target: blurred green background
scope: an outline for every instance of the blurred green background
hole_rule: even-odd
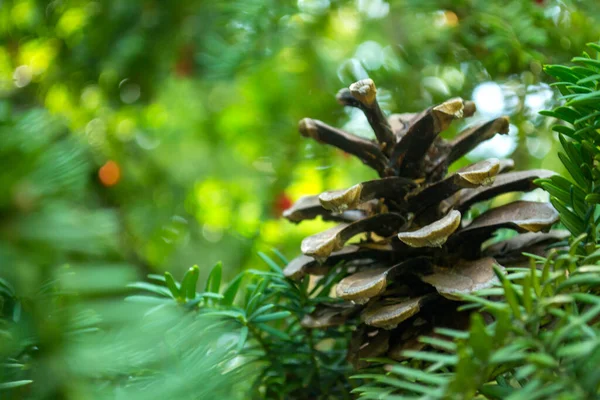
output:
[[[447,134],[452,135],[467,124],[504,114],[511,116],[511,134],[490,141],[469,154],[470,161],[492,156],[515,158],[518,169],[542,167],[562,172],[557,155],[558,141],[538,111],[553,107],[556,96],[541,68],[548,63],[565,63],[600,35],[600,9],[595,0],[389,0],[287,0],[171,1],[149,0],[62,1],[0,0],[0,259],[0,276],[18,292],[18,301],[0,303],[0,314],[17,322],[22,314],[33,315],[27,328],[41,336],[30,342],[56,344],[68,316],[47,318],[68,300],[38,301],[48,293],[48,282],[58,282],[58,293],[83,293],[93,299],[124,293],[125,284],[151,273],[170,271],[178,277],[194,263],[200,266],[201,279],[217,261],[223,261],[225,282],[245,268],[266,269],[256,252],[277,249],[290,258],[297,254],[301,239],[326,227],[321,220],[294,225],[280,218],[282,212],[302,195],[346,187],[375,175],[342,152],[303,139],[297,132],[297,120],[309,116],[369,138],[373,135],[360,112],[337,105],[335,92],[359,79],[371,77],[379,87],[378,98],[384,112],[414,112],[454,96],[474,99],[479,111],[471,120],[454,126]],[[85,329],[74,322],[72,329]]]
[[[384,112],[412,112],[455,95],[476,100],[480,118],[508,113],[514,123],[509,137],[500,138],[471,154],[474,159],[492,155],[516,157],[519,168],[540,167],[557,169],[556,142],[536,112],[551,105],[553,92],[543,81],[542,64],[564,62],[582,50],[585,43],[597,39],[599,29],[593,14],[600,12],[593,1],[524,0],[508,2],[473,0],[444,1],[322,0],[274,1],[62,1],[4,0],[0,9],[0,92],[3,118],[26,109],[41,108],[54,125],[62,125],[82,152],[88,178],[82,184],[89,193],[76,202],[78,209],[102,209],[108,213],[78,228],[97,229],[87,240],[96,242],[103,228],[116,257],[150,271],[182,271],[195,263],[206,267],[222,259],[227,277],[244,268],[259,266],[256,251],[276,248],[293,257],[301,238],[321,228],[321,222],[293,225],[278,218],[283,210],[302,195],[347,186],[367,177],[370,172],[342,154],[302,139],[296,130],[297,120],[308,115],[366,136],[372,135],[362,114],[335,104],[336,91],[365,76],[376,80]],[[0,182],[5,190],[5,205],[23,211],[47,207],[52,200],[29,178]],[[51,241],[77,234],[67,220],[59,228],[43,223],[35,234]],[[59,184],[50,177],[39,185]],[[42,123],[24,118],[23,124]],[[64,171],[74,168],[65,160]],[[12,169],[5,163],[4,174]]]

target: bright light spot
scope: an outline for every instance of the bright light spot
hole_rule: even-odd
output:
[[[451,87],[459,91],[464,85],[465,77],[462,72],[455,68],[451,67],[447,67],[443,69],[441,74],[441,78]]]
[[[260,224],[262,208],[259,202],[246,202],[239,205],[237,212],[237,216],[235,230],[246,237],[251,237],[255,235]]]
[[[524,101],[525,105],[530,113],[534,115],[537,115],[539,111],[550,108],[550,104],[553,98],[553,93],[550,87],[546,84],[543,83],[538,85],[533,85],[528,88],[528,92],[526,96]]]
[[[367,119],[362,111],[356,108],[346,107],[348,113],[350,118],[342,127],[343,130],[350,132],[358,136],[370,139],[374,139],[374,134]]]
[[[28,26],[33,25],[35,20],[36,10],[36,4],[32,1],[26,1],[18,1],[13,7],[10,13],[10,18],[13,23],[18,26]]]
[[[505,107],[504,95],[501,87],[497,84],[493,82],[486,82],[479,85],[474,89],[472,97],[476,105],[478,111],[486,116],[500,116],[502,113]]]
[[[135,122],[130,118],[124,118],[117,124],[115,133],[119,140],[123,141],[127,141],[133,138],[135,127]]]
[[[58,45],[55,40],[51,39],[43,41],[44,40],[35,39],[37,40],[31,40],[24,43],[20,46],[18,58],[20,64],[27,65],[32,68],[32,74],[35,76],[39,75],[45,72],[52,63],[56,55]]]
[[[257,170],[264,173],[269,174],[275,174],[275,170],[273,166],[273,164],[270,158],[266,157],[262,157],[257,159],[251,165]]]
[[[530,136],[526,138],[526,145],[528,150],[531,155],[539,159],[544,158],[552,148],[552,143],[548,139],[541,137],[539,138],[534,136]]]
[[[100,146],[104,143],[106,135],[106,125],[100,118],[96,118],[88,122],[85,128],[85,132],[89,143],[93,146]]]
[[[102,98],[102,93],[97,85],[90,85],[85,87],[81,94],[81,102],[84,107],[90,110],[94,110],[100,106]]]
[[[350,84],[359,80],[369,78],[368,73],[359,60],[353,58],[345,61],[338,69],[337,74],[340,81],[346,85],[350,85]]]
[[[140,86],[137,84],[128,82],[128,79],[125,79],[120,82],[119,86],[120,90],[120,97],[123,102],[127,104],[131,104],[138,100],[140,96],[141,92]]]
[[[141,132],[137,132],[135,138],[136,141],[138,145],[142,148],[146,150],[152,150],[156,148],[160,145],[160,141],[158,138],[154,138]]]
[[[61,84],[54,84],[48,91],[45,101],[45,105],[51,112],[56,113],[62,114],[64,115],[73,112],[74,106],[72,101],[68,90],[66,86]]]
[[[214,243],[218,242],[222,239],[223,235],[223,231],[220,227],[208,225],[209,224],[204,224],[202,230],[202,234],[205,239],[209,242]]]
[[[432,76],[423,78],[422,83],[424,89],[428,92],[433,95],[448,96],[450,95],[450,91],[445,81],[437,77],[430,77]]]
[[[59,35],[63,37],[67,37],[82,29],[86,22],[87,18],[86,11],[82,8],[71,8],[66,11],[60,18],[57,24],[56,30]]]
[[[151,127],[158,128],[162,126],[167,122],[168,118],[168,113],[165,109],[163,105],[159,103],[151,103],[147,108],[145,114],[146,121]]]
[[[298,7],[301,12],[309,14],[321,14],[326,13],[330,6],[330,0],[298,0]]]
[[[226,333],[221,335],[217,341],[216,346],[216,347],[221,349],[223,348],[230,349],[238,343],[240,339],[238,334],[234,333]]]
[[[509,124],[509,133],[504,135],[496,134],[493,138],[482,143],[470,152],[467,155],[469,159],[474,159],[501,158],[505,158],[511,155],[517,147],[518,129],[515,125]]]
[[[361,17],[355,8],[348,7],[340,7],[337,13],[332,13],[330,19],[331,37],[335,37],[337,42],[341,43],[345,42],[349,43],[354,41],[361,26]]]
[[[389,70],[399,72],[404,68],[400,60],[396,54],[392,46],[386,46],[383,50],[384,67]]]
[[[530,201],[545,202],[549,202],[550,198],[549,193],[544,190],[540,188],[538,188],[530,192],[524,193],[521,198],[523,200]]]
[[[31,81],[33,75],[33,71],[29,66],[25,65],[21,65],[15,69],[13,76],[15,87],[22,88],[28,85]]]
[[[356,0],[358,10],[369,18],[372,19],[377,19],[385,17],[389,14],[390,6],[386,1],[380,0]]]
[[[382,49],[381,45],[374,41],[367,41],[359,45],[355,53],[355,58],[361,61],[362,65],[369,70],[377,70],[383,65],[384,59],[383,49]]]
[[[458,16],[454,12],[450,11],[443,11],[439,10],[434,15],[434,25],[439,28],[448,27],[455,27],[459,22]]]

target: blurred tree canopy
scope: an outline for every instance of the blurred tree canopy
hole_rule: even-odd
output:
[[[335,104],[334,93],[358,78],[371,77],[377,80],[384,111],[414,111],[450,96],[472,97],[479,84],[486,83],[488,92],[480,91],[480,97],[495,103],[483,111],[511,114],[518,146],[507,145],[514,156],[539,165],[554,143],[533,115],[551,101],[550,89],[542,83],[541,64],[563,62],[598,36],[597,9],[590,1],[520,0],[503,4],[481,0],[442,1],[324,0],[276,1],[260,0],[163,2],[147,0],[117,1],[17,1],[3,1],[0,11],[0,95],[5,116],[32,107],[42,107],[69,130],[91,161],[89,183],[100,206],[118,209],[117,222],[125,259],[153,270],[181,270],[195,262],[223,260],[229,277],[234,271],[257,263],[255,251],[272,247],[292,250],[304,235],[321,227],[304,224],[298,229],[276,219],[284,208],[304,193],[317,193],[325,187],[342,187],[350,183],[349,176],[363,173],[352,160],[332,163],[344,155],[306,143],[295,132],[296,121],[306,115],[342,124],[356,132],[369,134],[363,117],[351,110],[343,111]],[[558,168],[555,157],[547,158],[544,166]]]
[[[563,171],[555,152],[559,145],[539,111],[554,106],[553,92],[541,66],[564,63],[600,36],[600,9],[593,0],[513,0],[502,2],[479,0],[247,0],[218,1],[100,0],[0,0],[0,159],[4,168],[0,172],[0,292],[1,316],[24,324],[18,352],[8,338],[0,348],[0,354],[23,366],[40,343],[46,345],[40,359],[51,360],[36,372],[36,379],[54,383],[39,395],[69,397],[60,387],[62,376],[51,355],[58,354],[65,336],[84,332],[98,322],[122,324],[123,314],[91,314],[80,307],[65,315],[61,306],[123,294],[125,285],[145,273],[171,271],[179,275],[194,263],[200,265],[200,275],[205,278],[211,265],[222,259],[225,282],[247,268],[266,269],[256,253],[276,248],[289,257],[296,253],[301,238],[327,227],[322,220],[295,226],[278,218],[301,195],[347,186],[371,177],[360,164],[338,151],[303,140],[296,130],[297,120],[308,115],[366,136],[371,135],[366,119],[358,111],[338,106],[334,93],[356,80],[369,77],[377,81],[379,102],[385,112],[412,112],[454,96],[475,99],[481,119],[507,114],[512,122],[510,134],[470,153],[471,160],[493,156],[517,158],[521,168],[541,167]],[[76,348],[75,360],[89,360],[94,349]],[[101,358],[97,370],[80,372],[95,375],[109,362]],[[459,123],[448,135],[462,128]],[[151,356],[139,363],[155,361]]]

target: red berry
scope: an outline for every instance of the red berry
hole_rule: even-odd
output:
[[[180,77],[188,77],[193,74],[195,65],[194,60],[194,54],[192,46],[185,46],[180,49],[174,68],[175,74]]]
[[[116,185],[119,181],[121,176],[121,170],[119,165],[115,161],[109,160],[99,169],[98,174],[100,181],[103,185],[108,187]]]
[[[278,217],[282,215],[282,213],[293,205],[293,201],[285,192],[281,192],[283,193],[278,194],[274,202],[273,207],[274,214]]]

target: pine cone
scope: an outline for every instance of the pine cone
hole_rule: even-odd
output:
[[[319,195],[303,197],[284,213],[285,217],[296,223],[319,216],[324,220],[340,221],[336,227],[303,239],[301,248],[303,254],[289,263],[284,272],[290,279],[301,280],[307,275],[323,275],[335,267],[347,274],[336,286],[335,295],[346,302],[339,304],[324,304],[304,319],[303,326],[321,328],[342,324],[349,318],[359,317],[360,323],[350,344],[349,359],[359,365],[360,358],[386,355],[401,360],[403,350],[424,347],[417,339],[422,334],[432,335],[434,327],[464,328],[468,323],[465,313],[456,312],[458,296],[491,286],[497,279],[493,267],[508,262],[518,262],[522,252],[541,248],[564,238],[564,232],[546,232],[558,219],[558,213],[549,203],[517,201],[491,209],[470,221],[463,218],[472,205],[505,193],[534,190],[534,179],[550,177],[554,172],[543,170],[508,172],[514,165],[512,160],[490,159],[478,162],[447,176],[448,167],[479,144],[497,134],[507,134],[509,127],[508,117],[501,117],[467,129],[448,142],[438,136],[453,120],[473,116],[475,104],[457,97],[417,114],[395,114],[386,119],[376,100],[376,88],[372,80],[364,79],[337,93],[337,99],[342,105],[359,108],[363,111],[376,135],[377,141],[364,139],[309,118],[300,121],[299,128],[301,134],[354,155],[379,174],[380,179],[359,183],[347,189],[326,192]],[[482,245],[498,228],[511,228],[522,234],[483,249]],[[346,245],[349,240],[358,235],[361,242]]]

